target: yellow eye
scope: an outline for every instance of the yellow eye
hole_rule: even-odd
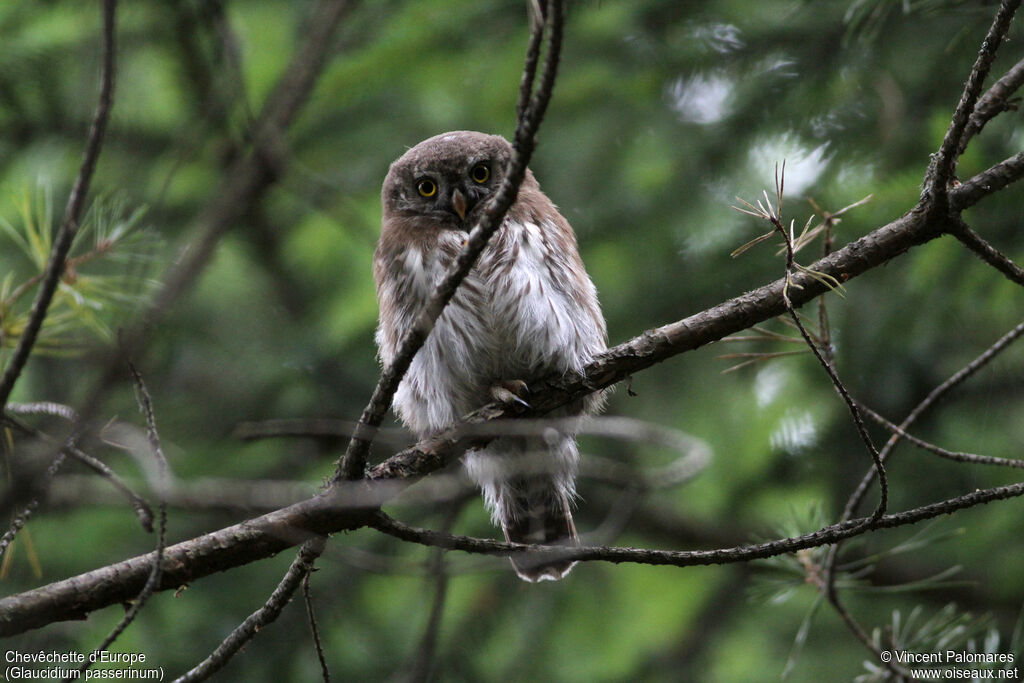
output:
[[[428,198],[436,195],[438,189],[436,183],[428,179],[422,179],[417,182],[416,186],[420,195]]]
[[[470,173],[470,176],[474,182],[481,184],[486,183],[490,176],[490,172],[488,166],[484,164],[479,164],[474,166]]]

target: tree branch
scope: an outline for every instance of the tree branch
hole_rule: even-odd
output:
[[[834,543],[878,529],[905,526],[990,502],[1024,496],[1024,483],[1009,485],[974,491],[964,495],[900,512],[887,514],[873,522],[870,517],[853,519],[824,527],[808,534],[760,543],[719,549],[679,551],[599,546],[550,546],[517,544],[464,536],[450,535],[406,525],[382,513],[372,516],[369,526],[407,542],[473,553],[503,556],[519,555],[535,557],[537,562],[568,561],[599,561],[685,567],[726,564],[751,561]]]
[[[1010,101],[1012,96],[1024,83],[1024,59],[1016,64],[987,91],[978,101],[964,131],[957,149],[957,155],[962,154],[967,144],[975,135],[979,133],[990,120],[1002,112],[1016,108]]]
[[[198,665],[185,674],[175,679],[173,683],[188,683],[205,680],[226,665],[233,655],[250,640],[254,637],[261,627],[275,620],[290,601],[293,594],[312,569],[313,563],[325,549],[326,539],[322,537],[316,537],[303,544],[301,551],[265,605],[252,614],[223,641],[219,647]]]
[[[781,279],[679,321],[646,332],[597,356],[587,367],[583,377],[550,377],[531,386],[531,411],[524,411],[515,406],[492,404],[471,413],[465,420],[470,425],[498,418],[546,414],[587,394],[607,387],[671,357],[700,347],[785,313],[786,309],[782,294],[787,279]],[[939,236],[949,225],[945,219],[915,210],[811,264],[808,269],[823,273],[840,282],[845,282],[900,255],[909,249]],[[370,478],[377,479],[416,477],[447,466],[467,449],[486,443],[490,438],[466,432],[464,425],[456,425],[399,453],[371,469]],[[830,290],[825,284],[804,272],[792,276],[789,297],[795,308]]]
[[[960,222],[950,233],[982,260],[1003,274],[1006,278],[1019,285],[1024,286],[1024,270],[976,233],[965,223]]]
[[[837,542],[866,531],[863,520],[847,520],[807,535],[760,544],[706,551],[674,551],[621,548],[527,548],[487,540],[439,535],[387,521],[375,509],[415,477],[424,475],[453,461],[466,448],[493,437],[464,432],[460,425],[396,455],[369,471],[367,483],[349,487],[339,483],[323,494],[242,523],[166,548],[164,572],[157,590],[174,588],[204,576],[261,559],[314,538],[341,530],[373,526],[419,542],[489,554],[535,553],[542,557],[687,566],[742,561]],[[683,352],[689,351],[786,312],[784,278],[684,319],[647,332],[598,356],[587,368],[583,378],[549,377],[532,388],[532,410],[523,414],[541,415]],[[132,598],[142,586],[154,560],[151,553],[0,600],[0,635],[12,635],[62,619],[81,618],[94,610]],[[898,219],[820,259],[808,268],[845,282],[955,228],[953,219],[922,204]],[[876,529],[907,525],[976,505],[1024,494],[1024,483],[979,491],[877,519]],[[949,191],[950,206],[956,209],[967,207],[1024,175],[1024,158],[1019,154]],[[789,298],[796,308],[828,291],[827,285],[804,273],[797,273],[790,279]],[[513,414],[508,408],[490,404],[468,416],[470,424]],[[393,485],[379,492],[374,485],[387,482]]]
[[[950,182],[953,178],[955,166],[968,123],[978,101],[984,83],[998,50],[1008,31],[1011,21],[1022,0],[1003,0],[984,40],[974,65],[970,73],[939,150],[936,154],[925,178],[924,195],[929,196],[931,201],[940,200],[944,206]]]
[[[174,590],[204,576],[270,557],[319,535],[366,526],[368,515],[366,510],[343,505],[338,497],[321,495],[271,513],[165,548],[163,571],[156,591]],[[85,618],[89,612],[110,605],[128,602],[141,591],[153,565],[154,553],[149,553],[74,577],[0,600],[0,636],[17,634],[56,621]]]
[[[834,524],[809,534],[762,543],[712,550],[678,551],[609,547],[582,547],[525,546],[484,539],[444,535],[434,531],[413,529],[370,509],[342,505],[336,495],[324,494],[289,507],[165,549],[164,572],[157,590],[172,590],[203,576],[274,555],[281,550],[320,535],[370,526],[409,541],[470,552],[505,556],[526,552],[545,562],[558,560],[624,562],[658,565],[689,566],[743,562],[840,541],[870,531],[865,525],[869,518],[860,518]],[[144,584],[154,561],[151,553],[0,600],[0,636],[12,636],[56,621],[84,618],[89,612],[131,599]],[[1024,483],[974,491],[965,495],[882,517],[871,525],[873,529],[904,526],[979,505],[1024,495]]]
[[[971,207],[983,198],[1000,190],[1024,177],[1024,150],[963,182],[950,193],[950,209],[959,212]]]
[[[375,431],[390,408],[393,396],[416,354],[424,344],[431,330],[495,232],[500,228],[505,215],[517,196],[535,146],[535,137],[553,90],[559,59],[564,19],[563,0],[550,0],[546,22],[550,29],[549,47],[536,93],[530,96],[529,89],[533,82],[544,23],[536,22],[532,28],[520,93],[518,120],[513,142],[513,149],[502,182],[484,208],[480,222],[471,230],[465,244],[447,273],[423,307],[412,327],[402,340],[392,361],[383,371],[370,400],[359,419],[359,427],[353,435],[343,456],[339,460],[330,484],[362,478],[365,474],[367,454]]]
[[[40,288],[33,303],[29,318],[21,335],[17,346],[0,380],[0,411],[5,406],[15,385],[29,358],[46,317],[48,309],[64,271],[68,254],[79,229],[79,221],[102,145],[113,102],[116,56],[116,0],[105,0],[102,9],[102,68],[99,100],[92,120],[82,161],[66,205],[63,217],[44,272]]]

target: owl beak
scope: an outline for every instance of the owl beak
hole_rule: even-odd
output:
[[[453,191],[451,202],[452,207],[462,221],[465,219],[467,208],[466,198],[460,190],[457,189]]]

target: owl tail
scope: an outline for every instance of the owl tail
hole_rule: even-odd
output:
[[[502,519],[501,524],[506,540],[517,543],[573,546],[580,545],[567,498],[553,480],[540,478],[516,482],[512,486],[511,495],[515,497],[514,509],[522,510],[522,514],[510,519]],[[564,577],[576,563],[572,561],[538,562],[537,558],[523,556],[509,558],[518,576],[527,581],[558,580]]]
[[[570,502],[575,494],[574,480],[579,456],[575,440],[571,435],[564,434],[544,439],[533,437],[504,437],[494,440],[486,448],[468,453],[464,460],[468,474],[480,486],[493,521],[502,527],[506,540],[517,543],[576,546],[579,542],[571,513]],[[524,554],[510,558],[519,577],[527,581],[558,580],[565,576],[575,563],[567,560],[543,561],[534,556]]]

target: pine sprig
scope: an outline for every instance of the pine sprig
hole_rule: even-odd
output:
[[[99,196],[83,217],[78,239],[68,259],[38,341],[38,350],[43,353],[63,355],[80,352],[89,337],[107,340],[113,337],[112,323],[119,313],[135,309],[153,293],[156,284],[148,275],[160,244],[155,232],[144,225],[145,207],[131,207],[123,197]],[[54,229],[53,193],[49,185],[40,185],[35,192],[27,191],[13,199],[13,221],[0,214],[0,243],[6,242],[16,248],[3,251],[15,256],[6,264],[9,270],[0,281],[0,353],[16,345],[27,324],[33,293],[41,281],[52,244]]]

